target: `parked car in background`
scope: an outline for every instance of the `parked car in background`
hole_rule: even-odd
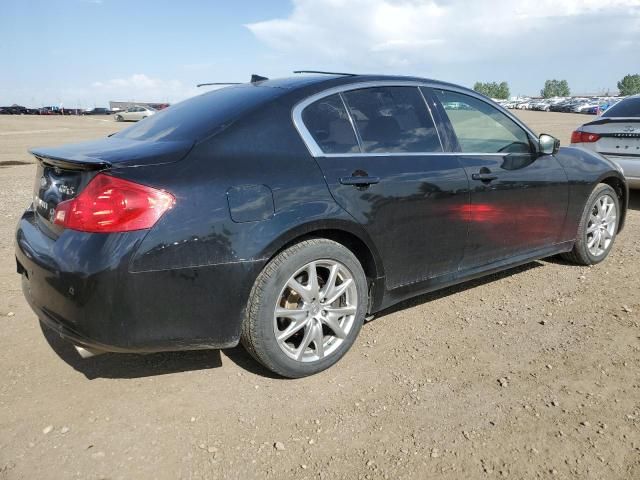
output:
[[[24,296],[43,323],[76,345],[84,355],[106,351],[129,352],[234,347],[240,341],[257,361],[284,377],[304,377],[335,365],[353,345],[366,317],[414,296],[559,253],[579,265],[592,265],[605,260],[623,226],[628,203],[628,189],[617,165],[586,149],[559,147],[559,141],[548,135],[537,135],[514,115],[474,91],[448,83],[413,77],[333,74],[269,80],[217,89],[184,101],[114,135],[91,142],[31,150],[38,163],[32,205],[21,217],[15,235],[17,270],[22,276]]]
[[[525,109],[523,110],[529,109],[530,105],[531,105],[532,101],[531,99],[526,99],[516,102],[515,108],[518,109]]]
[[[63,111],[63,115],[80,115],[83,113],[83,109],[77,108],[64,108]]]
[[[116,121],[138,121],[151,116],[158,112],[154,109],[146,106],[132,106],[123,111],[117,112],[114,117]]]
[[[548,104],[544,101],[546,100],[539,99],[535,101],[534,101],[529,104],[529,109],[532,110],[543,110],[543,108]]]
[[[15,104],[13,105],[0,107],[0,113],[5,114],[16,115],[20,115],[29,114],[29,110],[25,107],[20,105]]]
[[[571,108],[571,112],[574,113],[584,113],[585,110],[593,106],[597,106],[599,102],[595,102],[588,100],[584,100],[574,104]]]
[[[86,110],[81,114],[86,115],[109,115],[112,113],[109,109],[102,107],[95,107],[97,108],[89,109]]]
[[[596,120],[586,123],[573,132],[570,145],[594,151],[616,162],[622,169],[630,188],[640,189],[640,95],[635,95],[626,98],[608,109]]]
[[[46,106],[39,109],[39,115],[56,115],[60,114],[59,109],[57,106]]]

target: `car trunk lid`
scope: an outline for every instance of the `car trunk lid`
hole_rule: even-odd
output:
[[[589,124],[593,128],[585,128],[586,131],[597,133],[600,137],[596,143],[595,147],[598,152],[605,155],[628,156],[640,156],[640,119],[615,119],[615,121]]]
[[[62,229],[53,223],[56,209],[59,203],[74,198],[81,192],[97,173],[115,168],[119,169],[171,163],[178,161],[185,157],[194,143],[186,141],[170,141],[152,142],[113,138],[107,138],[100,140],[50,148],[37,148],[30,151],[38,161],[33,194],[33,208],[41,226],[44,224],[44,230],[52,236],[57,236]]]

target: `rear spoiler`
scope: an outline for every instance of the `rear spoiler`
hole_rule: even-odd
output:
[[[84,157],[82,160],[78,159],[72,159],[59,157],[47,154],[37,148],[29,151],[40,162],[44,164],[69,170],[101,170],[110,168],[112,164],[106,161],[90,157]]]

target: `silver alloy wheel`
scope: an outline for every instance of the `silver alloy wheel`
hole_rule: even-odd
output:
[[[610,246],[616,231],[617,225],[617,214],[616,205],[612,197],[608,193],[597,198],[591,210],[586,232],[586,241],[588,250],[593,256],[598,257],[604,254]]]
[[[344,264],[334,260],[324,259],[308,263],[293,274],[280,292],[274,313],[274,332],[278,345],[288,357],[301,362],[313,362],[324,358],[335,352],[348,336],[354,325],[358,304],[358,298],[356,284],[352,274]]]

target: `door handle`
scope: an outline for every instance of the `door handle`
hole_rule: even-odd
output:
[[[489,182],[498,178],[498,176],[489,172],[480,172],[478,173],[473,173],[472,175],[472,179],[485,182]]]
[[[351,176],[347,177],[343,177],[339,178],[339,182],[343,185],[366,186],[379,183],[380,179],[379,177],[365,176]]]

